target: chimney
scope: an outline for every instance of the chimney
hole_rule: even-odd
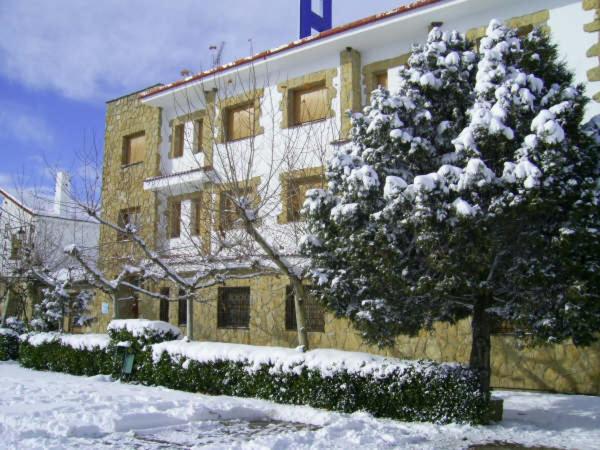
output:
[[[54,202],[54,213],[59,216],[66,216],[68,210],[67,206],[71,189],[71,180],[70,175],[66,172],[59,171],[56,175],[55,195]]]

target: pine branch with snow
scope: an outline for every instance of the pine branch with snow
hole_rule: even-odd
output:
[[[314,278],[320,300],[339,315],[350,318],[369,342],[390,346],[398,334],[414,334],[438,321],[454,322],[473,315],[474,345],[470,362],[483,372],[482,385],[489,387],[489,337],[493,320],[511,320],[519,331],[545,343],[571,339],[580,346],[596,341],[600,329],[599,230],[600,177],[597,139],[581,125],[587,98],[557,57],[557,49],[539,29],[523,39],[497,21],[491,22],[477,52],[459,33],[433,29],[426,44],[415,47],[407,67],[400,70],[400,90],[394,94],[382,89],[373,92],[370,106],[353,117],[353,143],[335,154],[328,166],[328,191],[310,191],[304,209],[311,219],[311,234],[302,241],[305,252],[312,258]]]

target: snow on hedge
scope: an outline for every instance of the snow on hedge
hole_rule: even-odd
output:
[[[17,333],[13,330],[9,328],[0,328],[0,336],[11,336],[15,337],[18,336],[18,333]]]
[[[135,337],[137,338],[146,337],[150,335],[155,336],[163,336],[170,333],[178,337],[182,336],[180,329],[166,322],[160,321],[153,321],[145,319],[126,319],[124,320],[112,320],[109,324],[107,329],[109,333],[111,332],[127,331]]]
[[[60,345],[70,347],[77,350],[89,350],[89,351],[97,349],[103,350],[108,347],[110,340],[108,335],[104,334],[65,334],[53,332],[47,332],[43,333],[36,333],[24,334],[20,336],[21,341],[26,342],[30,345],[36,347],[46,344],[56,342],[60,343]]]
[[[221,361],[239,362],[245,364],[250,372],[259,370],[264,365],[272,366],[272,370],[278,372],[299,374],[305,369],[318,371],[325,377],[330,377],[340,372],[346,372],[364,376],[384,377],[398,370],[404,371],[411,368],[421,372],[427,372],[435,366],[437,371],[451,370],[460,366],[454,363],[442,364],[424,361],[409,361],[357,352],[352,352],[330,349],[317,349],[306,352],[288,348],[209,342],[189,342],[183,341],[169,341],[152,345],[153,360],[156,364],[166,352],[173,359],[185,359],[202,363]]]

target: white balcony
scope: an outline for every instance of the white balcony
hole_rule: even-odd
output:
[[[205,184],[213,181],[214,173],[212,167],[203,167],[155,177],[144,180],[144,190],[156,192],[164,192],[169,196],[195,192],[202,190]]]

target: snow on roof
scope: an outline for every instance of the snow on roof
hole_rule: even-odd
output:
[[[358,28],[413,11],[420,8],[440,3],[445,0],[418,0],[382,13],[380,13],[339,26],[311,36],[268,50],[204,71],[200,72],[195,75],[186,77],[175,82],[148,89],[140,94],[140,98],[144,99],[172,89],[228,70],[232,68],[242,66],[261,59],[265,60],[277,54],[296,48]]]

